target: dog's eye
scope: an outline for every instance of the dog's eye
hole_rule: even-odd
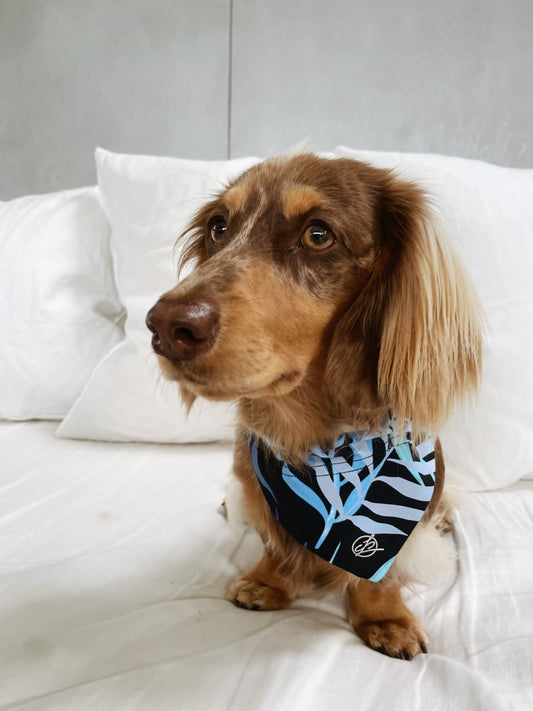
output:
[[[313,224],[306,229],[301,239],[301,244],[303,247],[317,251],[325,250],[332,246],[336,241],[334,236],[330,230],[325,225],[317,224]]]
[[[217,217],[210,223],[209,230],[209,235],[212,242],[216,245],[220,243],[226,234],[228,229],[226,221],[221,217]]]

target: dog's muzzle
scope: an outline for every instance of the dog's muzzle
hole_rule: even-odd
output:
[[[176,301],[166,298],[162,298],[151,308],[146,317],[146,324],[152,335],[152,346],[155,352],[171,361],[189,360],[207,352],[213,345],[216,339],[219,323],[219,313],[213,305],[204,301]]]

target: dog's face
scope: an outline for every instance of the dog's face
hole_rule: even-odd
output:
[[[200,264],[192,274],[164,296],[149,314],[148,325],[154,331],[153,345],[166,376],[179,381],[196,394],[215,399],[230,399],[286,393],[298,386],[306,376],[311,363],[327,347],[335,321],[367,281],[379,248],[373,196],[364,165],[357,171],[351,161],[328,161],[308,155],[285,161],[268,161],[252,168],[200,211],[195,220],[192,247]]]
[[[271,159],[250,169],[199,211],[191,225],[184,258],[197,264],[195,270],[174,289],[163,295],[147,316],[147,324],[153,335],[152,343],[166,378],[179,381],[185,394],[219,400],[284,396],[299,387],[312,376],[344,409],[362,404],[387,406],[401,416],[413,417],[415,407],[425,425],[439,419],[457,393],[477,379],[479,343],[474,300],[458,295],[465,282],[456,263],[429,228],[423,195],[416,186],[399,181],[389,173],[351,160],[322,159],[310,154],[291,158]]]

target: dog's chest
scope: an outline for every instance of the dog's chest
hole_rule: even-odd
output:
[[[421,518],[432,497],[435,481],[435,456],[432,438],[415,444],[408,433],[395,433],[393,420],[382,434],[347,433],[340,437],[330,451],[313,448],[302,467],[291,466],[273,453],[267,444],[250,434],[249,441],[255,471],[265,497],[276,519],[299,543],[323,559],[360,577],[376,582],[386,574],[398,553]]]

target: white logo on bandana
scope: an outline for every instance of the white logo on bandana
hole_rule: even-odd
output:
[[[378,547],[378,542],[374,534],[370,535],[364,535],[357,538],[352,545],[352,551],[355,556],[358,557],[364,558],[373,556],[377,552],[385,549]]]

